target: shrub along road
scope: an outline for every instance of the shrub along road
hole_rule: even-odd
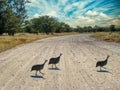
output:
[[[0,90],[119,90],[120,86],[120,44],[116,43],[106,42],[102,41],[98,41],[98,40],[89,36],[92,34],[81,34],[79,35],[73,35],[67,36],[53,37],[36,41],[31,43],[18,46],[14,48],[1,53],[0,54]],[[31,71],[31,67],[35,64],[42,64],[46,59],[48,60],[52,57],[60,56],[58,55],[62,53],[61,59],[59,63],[60,64],[57,64],[58,69],[48,69],[52,67],[50,66],[52,65],[45,64],[44,69],[41,71],[46,74],[43,77],[38,71],[38,76],[35,76],[35,72],[34,71],[30,72]],[[99,72],[99,67],[96,68],[96,62],[100,60],[105,60],[108,54],[110,57],[106,66],[105,67],[107,68],[102,70],[104,71]]]

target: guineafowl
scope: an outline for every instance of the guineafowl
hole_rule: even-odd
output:
[[[108,59],[110,56],[108,55],[106,59],[103,61],[99,61],[96,63],[96,67],[100,66],[100,71],[102,66],[104,69],[103,65],[104,67],[107,63]]]
[[[61,55],[63,54],[61,52],[59,56],[54,58],[50,58],[50,59],[48,64],[52,64],[52,69],[53,67],[53,65],[54,63],[56,68],[56,64],[59,63]]]
[[[45,74],[40,71],[44,68],[44,66],[47,61],[46,59],[45,62],[43,64],[39,64],[32,66],[31,71],[35,70],[36,72],[36,77],[37,75],[38,70],[40,73],[44,75]]]

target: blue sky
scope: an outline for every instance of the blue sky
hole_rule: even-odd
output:
[[[29,0],[32,2],[28,4],[27,3],[26,8],[28,11],[27,13],[29,17],[29,19],[34,18],[45,15],[48,15],[57,18],[58,20],[66,23],[73,27],[79,26],[83,27],[84,26],[89,26],[89,25],[93,26],[97,25],[102,26],[107,26],[113,24],[117,26],[120,26],[120,0]]]

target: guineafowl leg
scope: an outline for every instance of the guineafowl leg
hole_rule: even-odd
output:
[[[105,69],[106,69],[106,67],[102,67]]]
[[[52,67],[53,69],[53,65],[52,63]]]
[[[56,63],[55,66],[57,69]]]
[[[39,72],[43,75],[45,74],[43,73],[42,73],[39,69]]]
[[[100,70],[101,72],[101,68],[100,66]]]
[[[36,69],[36,74],[35,74],[37,77],[37,71]]]

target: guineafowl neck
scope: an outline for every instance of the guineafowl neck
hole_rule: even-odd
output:
[[[109,59],[106,59],[106,63],[108,60]]]
[[[58,56],[61,57],[61,56],[62,55]]]
[[[60,57],[61,56],[57,57],[60,58]]]
[[[107,61],[109,57],[107,57],[106,59]]]
[[[106,59],[106,63],[108,60],[108,56]]]
[[[43,66],[46,62],[46,61],[43,63]]]

